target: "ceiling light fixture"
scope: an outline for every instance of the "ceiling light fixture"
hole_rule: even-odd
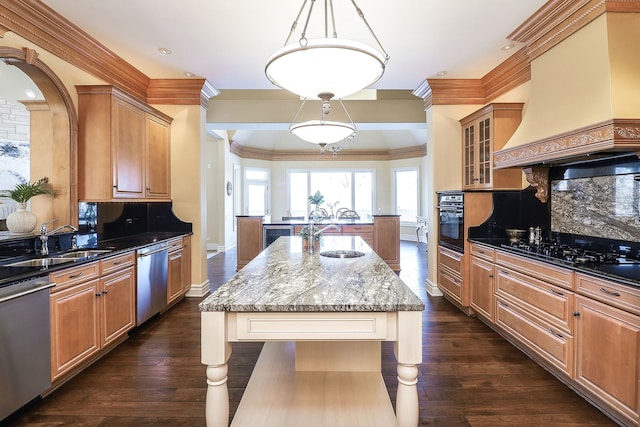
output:
[[[161,47],[162,48],[158,48],[158,50],[161,54],[166,55],[171,55],[172,53],[172,51],[171,50],[167,48]]]
[[[283,47],[271,55],[266,64],[265,73],[268,79],[277,86],[305,98],[314,99],[321,93],[331,93],[336,98],[342,98],[357,92],[373,84],[381,78],[384,72],[389,56],[383,48],[360,9],[353,0],[350,1],[378,46],[379,50],[358,41],[338,38],[335,23],[333,0],[324,0],[324,38],[308,38],[307,32],[316,0],[311,0],[303,30],[297,42],[289,43],[308,0],[304,0]],[[331,25],[332,37],[328,34]]]
[[[345,123],[326,120],[326,116],[331,112],[331,105],[329,101],[333,98],[333,94],[324,92],[317,95],[323,101],[321,107],[321,116],[319,120],[311,120],[296,124],[294,124],[306,102],[306,98],[304,99],[289,128],[292,133],[302,139],[308,142],[319,145],[323,151],[326,146],[331,144],[335,144],[355,136],[356,128],[343,103],[342,100],[338,100],[350,123]]]
[[[506,51],[511,49],[515,46],[512,42],[511,44],[508,44],[501,47],[501,50]]]

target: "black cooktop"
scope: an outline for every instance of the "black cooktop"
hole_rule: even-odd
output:
[[[584,270],[603,274],[609,276],[615,276],[615,278],[627,279],[638,283],[629,283],[635,286],[640,286],[640,260],[627,257],[627,254],[612,252],[599,252],[583,248],[548,242],[542,242],[539,244],[532,244],[524,242],[519,242],[512,244],[501,244],[501,247],[516,253],[520,253],[532,257],[555,262],[564,265],[570,266],[578,270]]]

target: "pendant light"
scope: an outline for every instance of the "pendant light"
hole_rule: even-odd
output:
[[[361,10],[353,0],[350,1],[380,50],[361,42],[338,37],[335,25],[333,0],[324,0],[324,37],[309,38],[307,32],[316,0],[304,0],[283,47],[272,54],[266,63],[265,74],[274,85],[308,99],[316,99],[321,93],[332,93],[334,98],[342,98],[355,93],[373,84],[381,78],[389,58],[366,20]],[[288,43],[308,2],[310,3],[304,27],[297,42]],[[332,36],[328,35],[331,26]]]

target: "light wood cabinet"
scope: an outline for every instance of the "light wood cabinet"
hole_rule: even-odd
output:
[[[463,264],[464,256],[463,254],[438,245],[438,286],[442,292],[454,302],[463,307],[469,307],[468,294],[465,296],[464,289]]]
[[[170,200],[170,128],[171,118],[112,86],[77,86],[78,98],[78,181],[79,199],[87,201],[103,201],[128,199],[145,200]]]
[[[353,225],[350,224],[342,226],[342,236],[360,236],[370,247],[374,248],[374,226],[367,224]]]
[[[51,274],[49,279],[57,284],[51,291],[50,301],[51,317],[51,363],[52,381],[59,379],[95,356],[113,343],[119,341],[135,324],[135,260],[133,251],[99,261],[65,269]]]
[[[494,323],[495,300],[494,295],[495,280],[494,275],[494,263],[495,251],[491,248],[475,244],[470,244],[470,263],[469,272],[470,294],[470,307],[474,310],[475,314],[484,318],[488,321]]]
[[[179,298],[184,295],[184,286],[185,270],[187,269],[187,265],[185,261],[185,253],[182,239],[177,239],[169,242],[168,255],[168,272],[167,295],[167,304],[170,304]]]
[[[463,190],[518,189],[522,189],[522,173],[519,168],[505,169],[493,169],[493,152],[501,149],[513,134],[520,123],[523,104],[519,103],[493,103],[460,120],[462,128],[463,142]]]
[[[238,272],[263,250],[263,216],[237,216],[237,268]]]
[[[373,233],[374,243],[373,249],[389,266],[393,271],[400,272],[400,251],[399,247],[400,243],[400,215],[374,215]]]
[[[587,297],[576,296],[576,352],[575,381],[582,387],[601,399],[623,416],[629,425],[638,425],[640,401],[640,368],[637,351],[640,347],[640,317]]]
[[[191,262],[192,258],[191,251],[192,246],[191,243],[191,236],[183,236],[183,266],[186,268],[183,268],[183,277],[182,281],[183,289],[183,294],[185,294],[190,290],[191,286],[191,280],[192,276],[191,271]]]

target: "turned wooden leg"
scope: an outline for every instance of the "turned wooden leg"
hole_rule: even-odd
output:
[[[206,370],[207,383],[206,406],[206,425],[209,427],[228,427],[229,423],[229,399],[227,382],[228,366],[227,364],[216,366],[208,366]]]
[[[399,363],[397,367],[398,377],[398,385],[396,399],[396,415],[398,427],[417,427],[419,420],[419,406],[417,389],[418,365],[408,365]]]

